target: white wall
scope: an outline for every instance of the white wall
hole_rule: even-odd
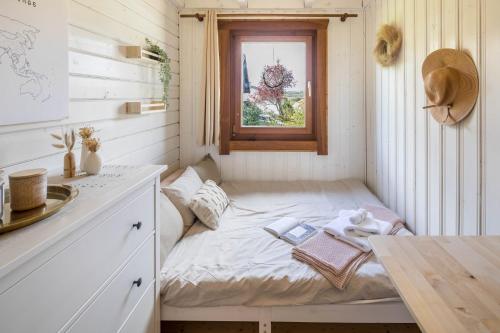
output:
[[[500,76],[498,60],[500,53],[500,27],[497,16],[500,11],[500,1],[494,0],[371,0],[366,11],[367,39],[367,87],[368,183],[384,202],[403,216],[418,234],[453,235],[500,234],[500,206],[497,201],[500,196],[500,178],[497,171],[500,167],[499,129],[500,117],[498,112]],[[475,109],[467,119],[457,126],[450,127],[440,126],[422,107],[427,104],[421,74],[421,66],[427,54],[443,47],[463,49],[469,53],[477,64],[480,75],[480,96]],[[371,52],[376,29],[383,23],[395,23],[404,31],[403,51],[397,64],[387,69],[375,66]]]
[[[0,168],[5,168],[7,172],[33,167],[43,167],[51,169],[62,168],[63,153],[51,146],[52,140],[49,133],[58,131],[63,126],[77,129],[83,125],[95,126],[103,142],[102,155],[107,163],[134,164],[148,163],[169,164],[172,170],[179,166],[179,36],[177,8],[166,0],[69,0],[69,91],[70,97],[69,118],[62,121],[11,126],[0,126]],[[125,114],[125,102],[138,99],[157,99],[162,97],[162,85],[159,79],[157,65],[146,62],[126,59],[121,45],[143,45],[145,37],[158,41],[172,59],[173,75],[169,92],[169,108],[167,113],[144,116],[132,116]],[[74,154],[79,158],[79,150]]]
[[[364,90],[364,39],[363,35],[364,25],[363,13],[360,9],[350,11],[360,13],[359,18],[349,19],[344,24],[338,19],[331,19],[328,34],[328,73],[329,81],[328,116],[329,156],[319,156],[315,153],[299,152],[234,152],[226,156],[218,156],[216,148],[207,149],[196,145],[195,126],[200,105],[199,97],[203,38],[203,24],[192,18],[182,18],[180,22],[181,96],[180,104],[181,114],[181,165],[184,166],[195,162],[205,154],[211,152],[221,167],[222,175],[225,180],[243,179],[248,180],[288,180],[305,179],[328,180],[351,177],[365,179],[366,150],[365,133]],[[187,1],[186,6],[193,2]],[[249,5],[256,2],[252,0]]]

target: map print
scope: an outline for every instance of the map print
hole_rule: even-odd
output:
[[[14,74],[22,78],[24,82],[19,87],[19,94],[28,96],[37,101],[43,103],[51,98],[51,83],[47,75],[33,70],[30,61],[30,51],[36,49],[37,37],[40,32],[37,28],[6,16],[0,15],[0,66],[8,64],[12,70]]]
[[[69,91],[68,4],[68,0],[0,0],[0,127],[8,125],[58,121],[69,117]]]

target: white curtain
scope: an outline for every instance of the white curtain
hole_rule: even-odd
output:
[[[202,70],[202,81],[201,104],[198,122],[198,134],[197,138],[198,144],[207,146],[219,144],[220,122],[220,90],[219,55],[217,13],[213,10],[209,10],[205,17],[205,35],[204,50]]]

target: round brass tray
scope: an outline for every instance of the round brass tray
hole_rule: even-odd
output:
[[[1,234],[28,226],[34,223],[42,220],[53,215],[75,199],[79,195],[79,190],[69,185],[47,185],[47,200],[45,205],[30,210],[17,212],[11,210],[9,200],[9,195],[5,195],[7,201],[4,206],[4,213],[3,217],[0,221],[0,234]]]

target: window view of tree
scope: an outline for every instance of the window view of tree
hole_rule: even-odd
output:
[[[242,125],[247,126],[294,127],[305,127],[305,111],[304,90],[305,82],[302,76],[300,84],[296,78],[297,72],[305,72],[305,53],[301,59],[289,62],[292,66],[288,67],[281,63],[280,59],[273,60],[273,64],[266,64],[255,72],[255,68],[249,68],[247,61],[247,54],[244,52],[242,67],[243,80]],[[247,48],[250,54],[255,54],[251,48]],[[252,77],[256,81],[256,85],[251,82]],[[301,68],[289,68],[294,65]],[[273,49],[273,59],[275,55],[275,50]]]

